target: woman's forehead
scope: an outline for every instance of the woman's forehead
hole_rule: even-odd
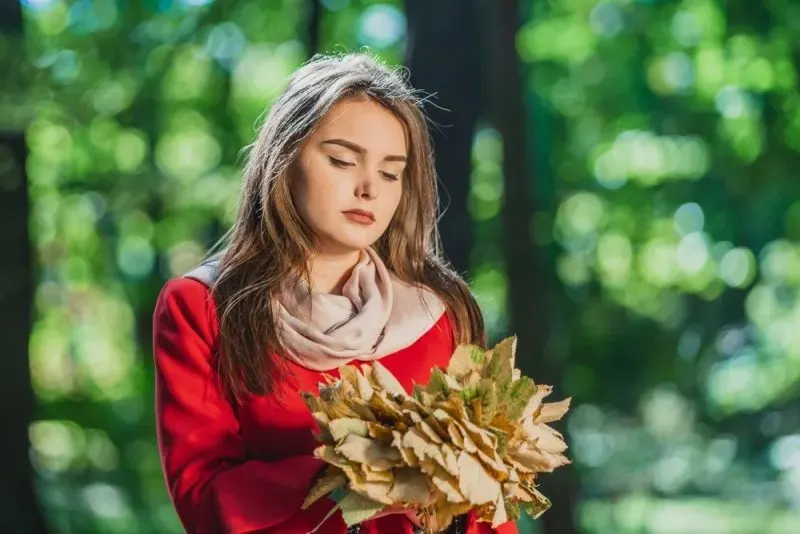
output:
[[[326,114],[314,135],[318,143],[333,139],[340,139],[348,142],[371,153],[382,155],[405,155],[406,149],[406,136],[405,129],[401,120],[380,104],[368,99],[363,100],[347,100],[339,102]],[[346,147],[347,143],[337,143],[345,148],[355,149],[355,147]]]

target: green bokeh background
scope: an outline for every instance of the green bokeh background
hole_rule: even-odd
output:
[[[565,428],[581,489],[577,516],[583,533],[787,534],[800,531],[800,356],[800,4],[787,0],[724,3],[720,0],[529,0],[521,2],[524,23],[517,36],[536,168],[535,192],[546,201],[517,229],[550,254],[552,292],[545,357],[563,362],[563,394],[574,396],[574,410]],[[242,148],[250,143],[266,106],[282,89],[289,73],[305,60],[306,2],[295,0],[29,0],[24,3],[26,62],[14,62],[0,105],[0,125],[25,130],[30,153],[27,165],[31,200],[31,232],[38,270],[29,363],[38,404],[30,435],[41,503],[56,533],[148,533],[180,531],[162,480],[153,425],[153,373],[150,337],[152,307],[163,280],[191,269],[235,216]],[[474,136],[469,206],[477,239],[469,273],[494,338],[507,334],[508,279],[500,250],[504,143],[493,124],[483,120]],[[323,0],[320,51],[334,52],[367,47],[391,63],[401,63],[407,34],[403,1]],[[523,532],[544,532],[538,522],[520,521]],[[0,50],[8,55],[16,44],[4,38]]]

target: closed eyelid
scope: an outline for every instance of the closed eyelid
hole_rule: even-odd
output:
[[[343,139],[329,139],[321,142],[321,146],[332,146],[341,147],[356,154],[358,158],[362,158],[367,153],[367,149],[351,141]],[[387,155],[382,159],[387,162],[400,162],[405,163],[408,158],[404,155]]]

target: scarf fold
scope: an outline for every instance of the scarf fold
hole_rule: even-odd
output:
[[[445,311],[445,305],[432,291],[403,282],[387,269],[380,257],[371,247],[361,251],[361,255],[350,276],[343,286],[341,295],[311,292],[309,300],[308,285],[303,281],[284,291],[279,303],[279,324],[290,359],[311,370],[324,371],[335,369],[355,359],[369,361],[375,360],[407,347],[417,340],[437,322]]]

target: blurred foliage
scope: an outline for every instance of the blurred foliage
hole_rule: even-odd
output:
[[[567,390],[577,403],[567,428],[583,486],[582,525],[590,533],[787,533],[800,519],[800,186],[793,172],[800,159],[800,6],[791,0],[727,3],[716,0],[528,0],[517,46],[527,74],[531,161],[536,193],[549,208],[533,214],[524,231],[551,260],[554,301],[547,357],[565,361]],[[164,488],[153,431],[153,381],[150,344],[152,304],[164,280],[189,270],[234,217],[242,148],[249,144],[266,105],[282,90],[288,74],[306,58],[307,2],[239,0],[25,0],[27,63],[13,40],[0,40],[0,56],[16,57],[0,98],[0,126],[25,128],[30,149],[31,228],[39,269],[30,363],[40,407],[30,433],[42,500],[56,532],[176,532],[180,529]],[[503,334],[507,282],[499,252],[503,142],[489,123],[476,132],[469,208],[477,229],[473,282],[493,334]],[[325,0],[321,34],[324,52],[370,47],[392,63],[401,62],[406,35],[401,2]]]
[[[792,171],[798,163],[800,35],[800,6],[788,1],[725,3],[713,0],[639,1],[550,0],[527,3],[526,21],[518,36],[518,51],[526,68],[535,194],[548,209],[533,214],[527,230],[540,251],[551,259],[554,300],[547,357],[565,363],[565,389],[575,397],[576,409],[567,426],[585,498],[580,514],[586,532],[793,533],[800,517],[800,337],[800,183]],[[471,210],[484,235],[500,235],[493,223],[502,207],[502,183],[497,161],[502,161],[502,145],[489,126],[477,138]],[[487,259],[501,256],[490,239],[475,251],[484,262],[475,279],[491,324],[502,327],[507,282],[501,266]]]

